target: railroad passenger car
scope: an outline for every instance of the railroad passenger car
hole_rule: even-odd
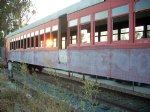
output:
[[[14,62],[25,63],[32,67],[36,67],[40,69],[42,67],[48,67],[87,74],[122,80],[150,84],[150,4],[150,0],[82,0],[82,1],[60,11],[36,22],[32,24],[26,26],[13,32],[6,36],[6,52],[7,60]]]

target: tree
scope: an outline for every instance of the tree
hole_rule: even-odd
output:
[[[27,25],[32,16],[36,13],[35,10],[35,9],[31,1],[32,0],[0,0],[0,45],[2,45],[3,40],[4,42],[4,37],[11,32],[15,31],[15,30],[20,28],[24,26],[25,25]]]

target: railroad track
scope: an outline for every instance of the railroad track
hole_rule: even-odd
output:
[[[108,105],[114,106],[119,108],[125,111],[134,112],[150,112],[150,100],[144,98],[131,95],[123,93],[116,91],[111,90],[109,89],[98,87],[99,89],[99,95],[97,95],[96,99],[97,99],[99,103],[103,103],[102,102]],[[78,94],[78,90],[81,90],[79,91],[83,90],[81,89],[83,85],[83,81],[79,80],[74,80],[74,78],[59,77],[59,75],[57,75],[58,78],[61,84],[65,84],[60,87],[65,88]],[[38,74],[38,78],[44,81],[51,83],[55,83],[53,79],[54,77],[54,75],[50,75],[46,73],[40,73],[42,74]],[[106,110],[110,108],[108,107],[104,108],[106,109]]]

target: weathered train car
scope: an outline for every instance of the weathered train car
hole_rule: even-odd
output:
[[[94,75],[135,82],[150,84],[150,41],[150,0],[86,0],[82,0],[82,1],[45,18],[34,23],[26,26],[6,36],[7,59],[15,62],[26,63],[32,66],[37,66],[50,67],[70,71],[77,72]]]

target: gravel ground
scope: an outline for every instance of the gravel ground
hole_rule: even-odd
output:
[[[53,78],[50,76],[44,78],[47,79],[47,82],[39,79],[39,75],[33,75],[35,76],[27,75],[27,76],[19,74],[19,72],[14,74],[14,78],[20,82],[21,82],[27,85],[31,88],[37,91],[41,91],[46,94],[47,94],[51,97],[54,98],[55,101],[61,101],[66,102],[69,106],[73,107],[76,111],[91,112],[95,111],[96,112],[119,112],[123,111],[122,109],[102,103],[94,104],[93,106],[93,102],[90,101],[85,99],[82,95],[82,92],[79,90],[78,92],[76,91],[78,86],[74,85],[75,84],[65,80],[63,80],[63,82],[58,78],[53,75]],[[51,80],[48,79],[51,77]],[[72,89],[70,89],[71,87]],[[80,89],[79,87],[78,89]],[[73,85],[73,88],[72,87]],[[65,87],[67,88],[64,88]]]

